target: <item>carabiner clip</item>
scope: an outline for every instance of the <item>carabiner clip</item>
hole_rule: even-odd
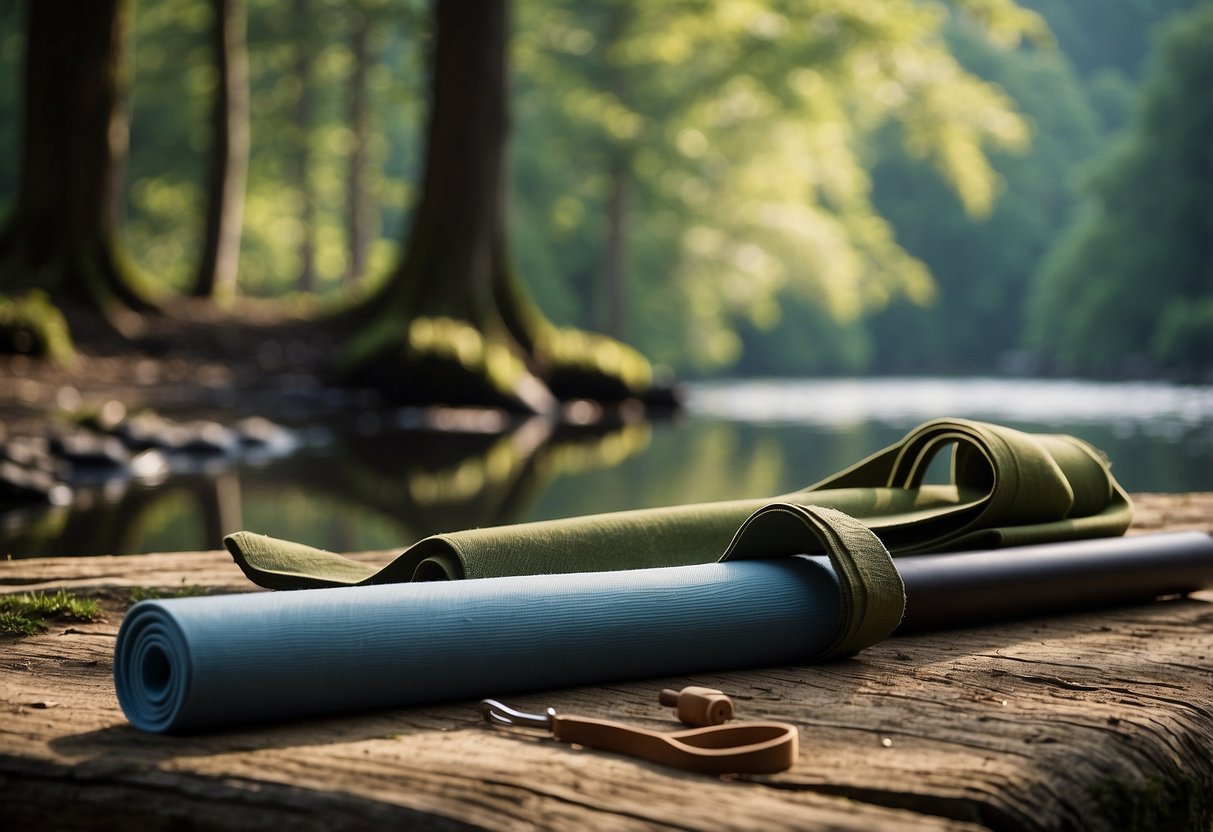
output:
[[[490,699],[484,699],[479,706],[481,713],[486,721],[495,724],[538,728],[550,730],[556,715],[555,709],[549,707],[544,714],[531,714],[514,709],[496,700]]]

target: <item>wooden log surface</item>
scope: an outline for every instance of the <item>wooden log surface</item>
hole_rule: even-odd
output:
[[[0,561],[0,592],[70,589],[102,600],[107,619],[22,638],[0,637],[0,829],[264,829],[358,829],[376,827],[531,829],[1198,829],[1213,829],[1213,592],[1119,609],[891,639],[845,661],[814,667],[778,667],[563,690],[510,698],[516,707],[617,719],[660,730],[676,726],[655,698],[659,688],[701,683],[733,695],[740,718],[784,720],[799,727],[802,747],[797,765],[783,774],[724,778],[686,774],[616,755],[562,745],[534,731],[489,727],[471,702],[318,719],[189,737],[149,736],[129,727],[119,708],[112,685],[112,650],[131,587],[203,586],[220,592],[251,589],[225,552]],[[1213,531],[1213,495],[1137,495],[1135,532],[1188,528]]]

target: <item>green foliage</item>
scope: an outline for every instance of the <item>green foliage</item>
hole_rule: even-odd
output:
[[[94,621],[101,616],[100,606],[95,600],[83,599],[62,589],[52,594],[40,592],[0,596],[0,635],[29,635],[47,630],[49,619],[78,622]]]
[[[1112,3],[1105,0],[1068,0],[1062,4],[1055,0],[1020,0],[1020,5],[1036,10],[1046,18],[1060,48],[1083,78],[1109,69],[1128,78],[1139,78],[1150,46],[1151,30],[1172,15],[1192,8],[1203,0],[1118,0]]]
[[[21,614],[7,611],[0,613],[0,635],[29,636],[46,630],[45,622],[35,620]]]
[[[544,188],[529,177],[524,191],[551,194],[545,213],[553,240],[573,239],[562,263],[585,286],[597,279],[612,166],[622,159],[632,186],[627,254],[631,303],[629,336],[646,354],[684,369],[725,367],[739,359],[739,325],[759,332],[773,329],[790,297],[811,297],[836,321],[847,322],[899,295],[923,300],[931,294],[931,279],[920,261],[907,255],[872,204],[867,166],[868,138],[884,124],[897,123],[908,151],[932,163],[974,216],[989,212],[998,182],[985,154],[993,149],[1023,146],[1028,130],[1006,95],[960,67],[939,33],[948,17],[943,8],[912,2],[733,3],[610,4],[587,16],[572,6],[545,4],[538,10],[523,4],[514,50],[520,78],[518,165],[554,184]],[[1041,29],[1038,18],[1001,3],[972,4],[1004,41]],[[536,286],[545,261],[523,254],[522,274]],[[545,138],[527,132],[530,118],[544,125]],[[570,158],[569,166],[544,164],[552,158]],[[582,312],[581,322],[603,317]]]
[[[352,69],[350,5],[332,0],[312,0],[306,19],[300,19],[289,0],[262,0],[248,4],[248,35],[251,94],[251,148],[239,284],[245,294],[276,297],[294,290],[301,264],[298,248],[307,235],[314,245],[319,292],[337,292],[346,268],[346,183],[353,136],[347,123],[348,83]],[[207,0],[139,2],[134,19],[135,70],[132,77],[132,126],[125,235],[140,267],[176,291],[187,286],[196,268],[203,226],[205,155],[210,140],[207,113],[216,80],[207,39],[211,13]],[[417,136],[425,74],[421,44],[428,29],[419,0],[363,0],[359,5],[371,19],[368,94],[373,112],[367,164],[380,225],[368,253],[368,275],[383,275],[395,260],[419,152]],[[302,144],[308,151],[307,183],[314,203],[314,224],[305,228],[301,187],[291,163]],[[312,104],[312,127],[302,136],[293,121],[295,109],[304,94]],[[311,84],[305,89],[295,74],[295,59],[301,52],[311,56]]]
[[[547,326],[542,328],[535,340],[535,357],[538,364],[546,369],[545,379],[557,397],[563,399],[579,397],[618,400],[647,392],[653,384],[653,372],[649,361],[635,349],[612,338],[575,328]]]
[[[972,71],[1004,88],[1015,99],[1033,127],[1032,144],[1026,153],[996,155],[991,159],[1003,184],[1001,197],[988,218],[976,224],[931,173],[899,150],[887,136],[874,172],[876,206],[893,224],[904,247],[926,263],[937,283],[936,296],[926,305],[899,299],[866,323],[876,350],[876,369],[903,373],[927,367],[945,371],[988,371],[996,367],[1000,356],[1016,347],[1024,320],[1024,300],[1031,274],[1080,199],[1072,171],[1100,147],[1103,140],[1100,119],[1088,101],[1082,83],[1056,51],[1006,51],[993,48],[968,26],[955,26],[948,33],[954,52]]]
[[[943,4],[906,0],[747,0],[577,3],[518,0],[511,39],[512,107],[510,250],[522,281],[556,328],[538,340],[542,359],[575,375],[603,366],[645,366],[615,343],[567,333],[608,327],[613,291],[628,307],[623,338],[654,360],[683,372],[830,373],[878,369],[989,370],[1026,327],[1031,348],[1074,371],[1109,372],[1130,367],[1192,367],[1208,349],[1208,288],[1179,279],[1201,260],[1183,206],[1199,200],[1200,177],[1170,173],[1182,151],[1175,134],[1197,137],[1208,87],[1175,74],[1147,85],[1154,98],[1168,84],[1186,85],[1153,121],[1131,107],[1153,27],[1174,13],[1202,5],[1199,0],[1135,0],[1129,3],[966,0]],[[305,238],[313,244],[318,290],[330,304],[347,297],[349,160],[354,142],[348,119],[355,6],[336,0],[310,0],[304,16],[292,0],[249,2],[252,143],[240,280],[243,293],[276,298],[295,290]],[[216,81],[206,40],[212,11],[207,0],[145,0],[134,6],[131,143],[123,234],[139,269],[163,288],[186,286],[198,263],[210,96]],[[381,280],[397,260],[418,192],[431,27],[426,0],[359,0],[370,21],[368,171],[375,214],[366,283]],[[21,97],[22,3],[0,7],[0,210],[16,192]],[[1105,158],[1088,189],[1093,199],[1078,212],[1074,169],[1130,123],[1136,136]],[[622,239],[625,283],[609,287],[606,268],[609,240]],[[312,108],[310,127],[301,134],[294,113],[305,96]],[[623,185],[623,225],[612,226],[611,201]],[[311,57],[310,84],[295,76],[299,55]],[[301,148],[310,159],[303,182],[293,168]],[[305,191],[311,194],[313,221],[304,219]]]
[[[871,368],[874,358],[872,341],[861,322],[840,323],[812,298],[805,296],[790,296],[780,306],[780,323],[764,329],[751,325],[740,326],[739,333],[743,347],[742,358],[734,369],[742,375],[804,376],[812,375],[861,374]]]
[[[1203,365],[1213,354],[1213,295],[1187,303],[1172,302],[1164,307],[1151,345],[1151,352],[1160,364],[1170,367],[1196,371],[1206,369]]]
[[[124,236],[139,269],[152,276],[160,286],[179,292],[188,285],[196,268],[203,227],[203,179],[206,167],[204,154],[209,143],[207,114],[215,81],[208,39],[212,11],[206,0],[185,0],[172,3],[137,2],[132,15],[130,113],[130,151],[127,164]]]
[[[66,321],[45,292],[38,290],[32,290],[19,297],[7,297],[0,294],[0,353],[18,353],[46,357],[59,362],[69,362],[74,355],[74,349]]]
[[[1210,363],[1208,328],[1213,252],[1213,214],[1209,210],[1209,194],[1213,192],[1213,155],[1208,151],[1213,128],[1213,50],[1213,4],[1206,4],[1173,20],[1162,33],[1130,134],[1103,157],[1088,185],[1089,199],[1084,211],[1044,262],[1033,287],[1027,336],[1029,346],[1066,370],[1094,373],[1139,372],[1151,368],[1207,371]]]

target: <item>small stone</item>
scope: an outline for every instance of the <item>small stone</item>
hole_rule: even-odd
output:
[[[83,402],[82,396],[78,390],[71,386],[62,386],[56,393],[55,401],[58,407],[62,410],[71,413],[77,411],[81,406]]]
[[[180,425],[153,414],[141,414],[125,421],[118,427],[116,434],[130,450],[140,451],[154,448],[167,451],[180,450],[189,438],[189,432]]]
[[[139,453],[132,458],[129,466],[131,475],[138,479],[148,481],[158,481],[169,474],[169,464],[163,452],[156,449],[149,449]]]
[[[35,502],[43,502],[55,505],[64,505],[71,502],[72,491],[50,474],[40,469],[23,468],[9,461],[0,462],[0,497],[14,501]]]
[[[112,430],[126,418],[127,412],[126,406],[120,401],[112,399],[105,402],[97,411],[97,422],[104,430]]]
[[[241,445],[252,448],[284,448],[290,444],[290,434],[285,428],[263,417],[253,416],[238,421],[234,427],[234,431]]]
[[[24,468],[34,468],[42,470],[48,473],[53,473],[56,464],[50,453],[49,441],[42,437],[14,437],[0,444],[0,460],[6,460]]]
[[[126,467],[130,461],[130,454],[126,447],[116,438],[79,431],[52,438],[50,445],[52,452],[69,464],[74,472],[84,469],[121,469]]]
[[[236,450],[237,438],[233,431],[216,422],[200,421],[184,426],[189,436],[179,449],[184,452],[196,454],[231,454]]]

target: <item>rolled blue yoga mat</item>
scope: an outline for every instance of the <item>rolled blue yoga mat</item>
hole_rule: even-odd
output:
[[[122,623],[115,648],[115,686],[121,707],[134,727],[153,732],[186,732],[307,716],[483,697],[588,683],[808,661],[828,647],[840,625],[839,581],[825,558],[796,557],[769,560],[740,560],[693,566],[624,571],[400,584],[145,601],[133,606]]]
[[[833,641],[842,620],[840,582],[825,556],[801,556],[639,570],[378,585],[147,601],[134,605],[121,626],[115,649],[115,689],[124,712],[135,727],[152,732],[186,732],[308,716],[474,698],[616,680],[806,662],[820,656]],[[1128,603],[1213,588],[1213,538],[1201,532],[1179,532],[901,558],[897,562],[907,601],[900,632],[987,623],[1003,619]]]

